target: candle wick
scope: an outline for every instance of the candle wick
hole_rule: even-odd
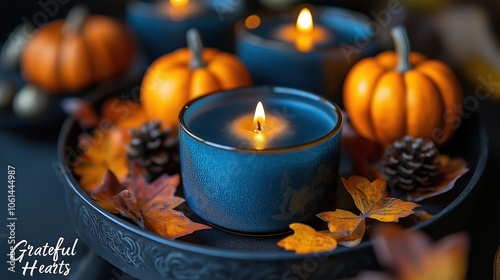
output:
[[[257,121],[257,128],[256,132],[260,132],[259,133],[263,130],[262,129],[260,121]]]

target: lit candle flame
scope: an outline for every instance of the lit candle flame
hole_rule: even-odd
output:
[[[170,0],[171,5],[177,7],[184,6],[190,1],[188,0]]]
[[[296,23],[296,27],[298,34],[296,38],[295,43],[297,49],[303,52],[308,52],[312,49],[314,45],[313,34],[313,29],[314,27],[312,15],[308,8],[303,8],[299,14]]]
[[[263,105],[261,101],[259,101],[256,107],[254,116],[253,121],[255,130],[253,131],[258,133],[262,132],[262,128],[265,122],[265,113]]]
[[[299,14],[296,23],[297,30],[302,33],[311,33],[313,29],[313,20],[312,15],[309,9],[307,8],[303,8]]]

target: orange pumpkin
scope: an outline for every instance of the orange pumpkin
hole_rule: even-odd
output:
[[[433,140],[436,144],[442,144],[448,139],[461,123],[458,107],[462,105],[463,98],[460,86],[452,71],[442,62],[428,59],[420,53],[410,52],[408,39],[404,27],[397,27],[391,30],[396,47],[396,52],[388,51],[380,54],[373,58],[366,58],[357,63],[350,71],[345,82],[343,95],[345,108],[353,126],[361,136],[386,146],[406,135]]]
[[[190,29],[187,34],[188,48],[184,48],[158,58],[148,69],[141,84],[141,103],[147,115],[152,119],[161,120],[164,126],[171,126],[177,129],[178,114],[184,104],[189,100],[202,95],[220,90],[227,90],[239,87],[252,85],[252,80],[248,71],[238,58],[233,55],[209,48],[203,48],[198,30]]]
[[[51,93],[70,92],[79,91],[90,85],[107,80],[121,74],[128,69],[135,51],[133,38],[127,29],[122,24],[111,18],[103,16],[89,16],[86,7],[78,6],[70,10],[65,20],[55,20],[39,28],[28,42],[23,52],[21,66],[23,75],[27,82],[32,83]]]

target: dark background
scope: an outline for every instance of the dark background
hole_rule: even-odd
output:
[[[51,166],[56,160],[56,144],[59,125],[49,127],[41,127],[20,131],[0,128],[0,171],[8,164],[16,167],[17,188],[16,192],[18,208],[16,213],[18,217],[17,229],[18,239],[26,238],[36,245],[43,245],[46,241],[53,245],[59,236],[63,236],[71,244],[76,236],[68,222],[62,190],[62,186]],[[499,207],[500,203],[500,180],[497,175],[500,168],[500,132],[499,128],[500,118],[500,105],[499,98],[491,97],[481,102],[477,111],[489,137],[489,158],[487,168],[482,179],[482,193],[475,209],[470,209],[474,217],[467,227],[472,240],[469,270],[469,279],[492,279],[494,254],[500,243]],[[427,18],[438,12],[436,9],[412,9],[408,14],[406,20],[409,29],[414,31],[410,34],[414,50],[421,51],[432,57],[450,60],[436,34],[421,27],[427,22]],[[77,257],[69,260],[72,264],[72,279],[130,279],[115,268],[109,266],[80,243]],[[47,3],[51,1],[17,0],[0,2],[0,42],[4,41],[16,25],[26,20],[35,24],[43,18],[37,20],[35,16],[40,9],[40,3]],[[60,0],[69,3],[60,5],[53,18],[63,17],[72,5],[83,2],[87,3],[92,11],[121,17],[127,1],[117,0],[94,0],[90,1]],[[370,16],[370,12],[386,5],[386,1],[341,0],[343,1],[307,1],[307,3],[332,4],[338,6],[347,7],[364,13]],[[500,37],[500,1],[483,1],[469,1],[482,7],[487,13],[487,23],[493,31],[497,42]],[[1,262],[0,279],[13,279],[11,274],[5,274],[5,229],[2,224],[0,231]],[[472,95],[477,84],[464,78],[460,72],[459,66],[450,61],[461,81],[466,95]],[[449,5],[467,5],[468,1],[444,1]],[[5,221],[4,216],[5,202],[3,198],[0,205],[1,221]],[[261,8],[260,3],[256,1],[247,1],[255,8]],[[492,72],[494,81],[500,82],[500,74]],[[4,181],[5,172],[1,171],[0,179]]]

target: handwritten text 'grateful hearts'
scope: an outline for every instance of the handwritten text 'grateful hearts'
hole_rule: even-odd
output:
[[[8,271],[15,272],[15,262],[24,263],[22,267],[22,274],[32,276],[37,273],[42,274],[64,275],[65,276],[69,275],[71,269],[70,264],[65,262],[61,257],[64,256],[70,257],[76,255],[76,249],[78,238],[73,242],[72,246],[63,246],[64,238],[60,237],[55,245],[51,247],[47,242],[45,245],[37,247],[29,244],[27,240],[22,240],[10,247],[9,262],[10,266]],[[38,261],[35,257],[46,257],[51,255],[52,257],[53,264],[44,264]]]

